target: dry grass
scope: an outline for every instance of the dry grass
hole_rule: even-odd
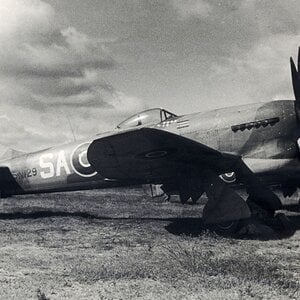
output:
[[[241,247],[231,247],[227,245],[232,241],[221,238],[212,237],[208,233],[205,237],[209,243],[218,243],[224,247],[228,248],[226,252],[218,251],[213,251],[213,249],[205,248],[200,247],[192,241],[188,241],[171,247],[169,246],[165,247],[166,253],[165,257],[169,263],[168,269],[172,269],[172,273],[184,274],[187,276],[193,274],[202,280],[201,285],[209,289],[229,289],[240,288],[246,284],[247,290],[253,285],[259,285],[269,287],[276,290],[280,293],[292,296],[297,295],[300,285],[299,281],[293,278],[292,274],[287,274],[282,268],[282,262],[279,257],[269,257],[265,255],[256,253],[255,247],[251,247],[244,249]]]
[[[202,206],[181,205],[175,201],[171,203],[165,203],[160,199],[152,199],[136,190],[115,192],[109,191],[27,196],[21,196],[10,199],[2,199],[0,217],[0,299],[201,299],[296,299],[300,298],[299,289],[300,269],[299,265],[300,253],[299,243],[300,237],[299,232],[286,239],[263,241],[224,238],[202,230],[200,221],[195,218],[201,214]],[[176,228],[175,232],[170,232],[169,227]]]

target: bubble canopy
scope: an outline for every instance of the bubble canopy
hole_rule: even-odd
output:
[[[155,109],[151,109],[138,113],[122,122],[116,127],[119,129],[123,129],[141,126],[157,124],[170,119],[177,117],[178,116],[166,110],[159,108],[153,108]]]

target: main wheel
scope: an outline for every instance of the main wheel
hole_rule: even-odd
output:
[[[220,222],[222,223],[214,224],[212,227],[212,228],[217,234],[224,235],[231,235],[237,233],[240,227],[240,220],[233,220],[235,221]]]

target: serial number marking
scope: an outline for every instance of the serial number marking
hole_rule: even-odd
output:
[[[23,179],[37,176],[38,173],[36,168],[31,168],[33,169],[27,169],[15,172],[14,174],[13,172],[13,177],[17,179],[17,180],[21,180]]]

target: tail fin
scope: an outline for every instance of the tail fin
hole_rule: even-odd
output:
[[[24,152],[10,148],[6,150],[0,157],[1,160],[8,159],[16,158],[17,157],[21,156],[25,154],[25,152]]]

